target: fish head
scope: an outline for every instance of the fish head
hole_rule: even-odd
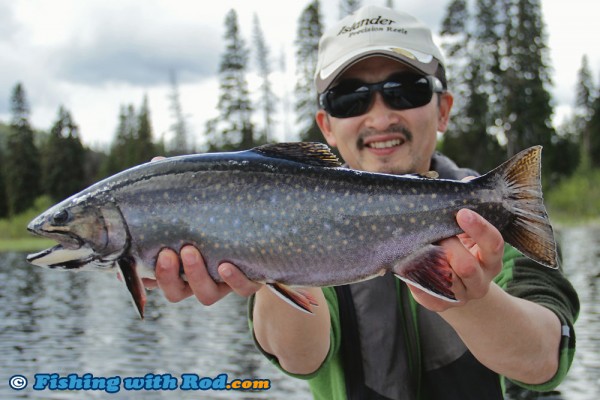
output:
[[[27,261],[38,266],[56,269],[109,269],[115,266],[115,262],[127,249],[129,240],[125,221],[116,203],[110,201],[100,202],[93,198],[81,198],[75,197],[64,201],[52,207],[31,221],[26,229],[36,235],[56,240],[58,245],[34,254],[27,255]]]

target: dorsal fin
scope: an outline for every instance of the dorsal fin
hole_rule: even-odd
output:
[[[328,146],[322,143],[316,142],[289,142],[287,143],[268,144],[254,148],[252,151],[266,156],[291,160],[314,166],[327,167],[340,167],[341,163],[335,154],[333,154]]]

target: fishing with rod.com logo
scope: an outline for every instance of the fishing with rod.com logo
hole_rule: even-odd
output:
[[[122,377],[117,375],[110,377],[95,376],[91,373],[60,375],[56,373],[38,373],[31,377],[27,377],[23,375],[13,375],[8,382],[11,389],[19,391],[29,388],[35,391],[102,391],[113,394],[122,391],[172,391],[176,390],[189,391],[265,391],[271,389],[271,381],[267,379],[234,379],[230,380],[227,374],[223,373],[213,377],[203,376],[193,373],[186,373],[176,376],[168,373],[162,374],[149,373],[143,376]]]

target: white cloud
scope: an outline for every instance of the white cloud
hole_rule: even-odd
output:
[[[221,56],[224,19],[228,10],[234,8],[238,15],[240,28],[247,45],[251,46],[253,14],[257,13],[276,70],[282,51],[286,56],[288,72],[274,71],[273,84],[280,97],[280,109],[287,108],[291,114],[279,116],[279,137],[293,140],[295,117],[293,113],[294,59],[296,31],[298,19],[309,0],[287,0],[283,2],[272,0],[227,0],[209,3],[190,0],[149,0],[142,2],[131,0],[34,0],[22,1],[0,0],[0,120],[7,121],[9,117],[9,100],[12,89],[18,81],[24,84],[32,110],[32,123],[36,128],[48,129],[54,121],[59,106],[64,105],[71,111],[86,143],[97,147],[111,142],[118,120],[119,107],[123,104],[140,105],[144,94],[148,94],[155,135],[167,134],[172,121],[169,109],[169,70],[176,70],[180,85],[181,101],[191,130],[201,135],[206,120],[215,116],[218,97],[217,71]],[[543,0],[542,5],[549,39],[554,85],[553,92],[558,118],[567,115],[574,98],[574,86],[582,54],[588,54],[594,77],[600,72],[600,52],[595,42],[598,29],[594,20],[599,4],[584,0],[572,0],[567,8],[561,0]],[[427,3],[395,0],[396,6],[418,17],[438,31],[448,0],[433,0]],[[338,19],[338,0],[321,0],[322,13],[327,27]],[[255,65],[251,57],[250,68]],[[383,4],[382,0],[373,3]]]

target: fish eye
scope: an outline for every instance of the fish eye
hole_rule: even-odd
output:
[[[70,213],[66,210],[61,210],[57,212],[52,216],[52,222],[55,224],[60,225],[69,222],[70,218]]]

